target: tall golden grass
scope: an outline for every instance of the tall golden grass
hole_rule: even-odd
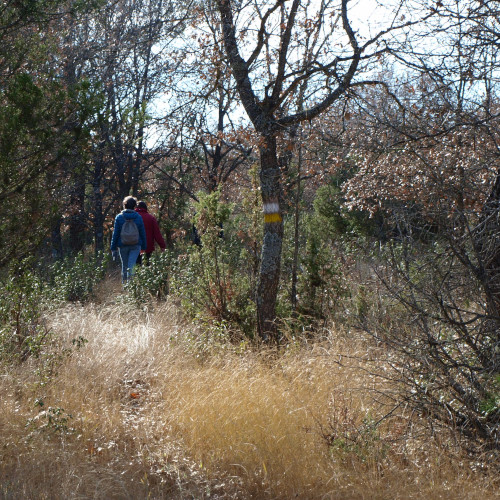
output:
[[[404,418],[389,419],[375,430],[369,424],[381,417],[383,409],[376,405],[370,391],[380,388],[380,382],[363,369],[361,359],[370,347],[361,340],[333,331],[322,340],[308,345],[295,345],[278,352],[219,342],[207,347],[203,333],[181,319],[175,306],[169,303],[140,311],[118,300],[96,305],[68,306],[50,315],[50,325],[59,343],[37,360],[2,368],[0,400],[0,499],[143,499],[225,498],[290,499],[479,499],[500,498],[495,470],[489,471],[423,437],[409,438],[403,431]],[[70,340],[83,337],[89,342],[77,350]],[[62,356],[64,346],[72,349]]]

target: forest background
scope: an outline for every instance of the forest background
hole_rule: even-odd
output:
[[[4,0],[0,9],[0,191],[3,208],[0,223],[0,352],[3,406],[0,487],[2,498],[68,498],[75,491],[90,498],[173,497],[362,498],[368,482],[376,498],[398,497],[402,483],[412,497],[493,497],[497,486],[500,398],[499,76],[500,6],[493,0],[358,2],[346,0],[209,1],[95,0]],[[109,250],[113,220],[127,194],[145,201],[158,219],[168,246],[122,290]],[[33,472],[35,463],[47,463],[40,476]],[[58,494],[54,480],[63,477],[65,486]],[[90,374],[83,386],[77,372]]]

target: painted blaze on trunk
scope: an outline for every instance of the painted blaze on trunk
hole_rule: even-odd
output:
[[[264,233],[261,262],[260,279],[256,299],[257,303],[258,329],[259,334],[264,341],[277,340],[277,329],[275,321],[276,313],[276,301],[279,282],[283,232],[283,225],[279,202],[281,192],[280,173],[278,162],[275,137],[271,135],[264,138],[264,143],[260,150],[261,162],[260,178],[261,182],[261,192],[264,210]]]

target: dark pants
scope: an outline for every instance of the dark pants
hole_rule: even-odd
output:
[[[144,259],[144,264],[149,267],[149,263],[152,252],[149,253],[139,254],[139,256],[137,258],[136,264],[140,266],[142,265]]]

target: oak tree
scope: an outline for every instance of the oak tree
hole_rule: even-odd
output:
[[[277,340],[276,301],[279,282],[283,233],[283,222],[281,204],[282,181],[279,161],[278,140],[283,131],[298,123],[314,119],[344,95],[352,86],[359,86],[368,80],[368,69],[386,54],[390,54],[398,32],[404,38],[413,27],[431,16],[434,12],[405,9],[406,3],[398,1],[384,28],[373,31],[360,29],[359,25],[367,20],[354,17],[349,0],[312,2],[305,0],[278,0],[262,4],[258,2],[241,3],[231,0],[217,0],[216,5],[220,15],[225,50],[242,106],[260,137],[261,191],[264,209],[264,237],[257,302],[258,330],[263,340]],[[308,81],[308,90],[301,108],[297,109],[294,105],[300,85]]]

